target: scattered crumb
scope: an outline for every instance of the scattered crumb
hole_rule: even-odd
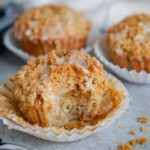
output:
[[[130,139],[129,144],[133,146],[137,145],[137,141],[135,140],[131,140]]]
[[[150,120],[150,118],[149,117],[145,115],[140,115],[142,116],[139,116],[138,120],[139,122],[144,124],[149,122]]]
[[[142,137],[137,139],[137,142],[142,145],[148,143],[148,138],[143,136]]]
[[[121,144],[117,150],[133,150],[137,144],[143,145],[148,143],[149,141],[149,139],[147,137],[143,136],[137,139],[132,139],[128,141],[125,143]],[[141,115],[138,117],[138,121],[143,124],[145,124],[149,122],[150,122],[150,117],[149,117],[145,115]],[[141,131],[142,132],[146,132],[148,131],[148,127],[147,127],[143,125],[143,127],[142,125],[140,129]],[[131,130],[129,133],[132,135],[136,135],[136,130]]]
[[[125,143],[123,144],[120,146],[119,146],[118,150],[133,150],[133,148],[129,143]]]
[[[136,135],[136,131],[135,130],[131,130],[130,133],[132,135]]]
[[[141,127],[141,131],[143,132],[147,132],[148,131],[148,127],[142,126]]]

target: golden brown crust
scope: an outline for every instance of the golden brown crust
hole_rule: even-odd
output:
[[[19,41],[20,46],[26,51],[31,54],[35,55],[44,54],[54,49],[64,49],[62,48],[71,49],[79,49],[85,47],[88,35],[90,28],[90,24],[88,20],[80,13],[66,6],[62,5],[47,5],[49,6],[38,7],[40,8],[35,8],[21,15],[15,23],[13,30],[15,38]]]
[[[137,71],[141,71],[144,70],[148,72],[150,72],[150,42],[149,38],[150,24],[150,16],[145,14],[141,14],[137,15],[131,16],[114,26],[109,29],[106,36],[106,42],[107,48],[110,53],[108,53],[110,57],[110,58],[114,64],[118,65],[123,68],[133,69]]]
[[[21,39],[19,42],[20,47],[25,51],[30,54],[38,56],[40,54],[46,54],[51,51],[55,49],[57,50],[62,49],[80,49],[85,47],[86,46],[87,36],[84,37],[79,39],[70,38],[66,40],[62,39],[57,39],[57,43],[55,39],[50,42],[38,40],[35,42],[31,41],[27,39]]]
[[[120,67],[124,68],[133,69],[139,72],[143,70],[147,71],[145,72],[150,72],[150,59],[146,58],[142,58],[142,59],[130,56],[129,56],[126,54],[122,55],[118,55],[118,53],[114,51],[110,51],[109,56],[113,63],[120,66]]]

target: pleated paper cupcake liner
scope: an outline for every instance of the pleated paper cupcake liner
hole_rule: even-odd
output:
[[[7,31],[6,32],[4,36],[4,39],[3,40],[4,44],[8,49],[10,51],[22,59],[26,61],[36,56],[32,55],[25,51],[20,48],[19,44],[14,37],[12,33],[12,29],[10,29]],[[88,45],[84,48],[80,50],[82,50],[87,52],[87,53],[91,51],[92,51],[92,47],[91,44],[86,44]]]
[[[126,68],[122,68],[119,66],[114,64],[109,60],[107,55],[106,53],[104,41],[100,39],[100,40],[97,41],[94,46],[94,52],[96,56],[101,62],[102,63],[108,68],[115,74],[119,77],[123,79],[133,83],[144,84],[150,84],[150,73],[148,73],[145,71],[138,72],[135,70],[129,70]]]

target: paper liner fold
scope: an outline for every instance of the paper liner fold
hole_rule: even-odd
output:
[[[115,74],[119,77],[126,80],[130,82],[141,84],[150,84],[150,73],[148,73],[145,71],[138,72],[135,70],[129,70],[126,68],[122,68],[119,66],[112,63],[108,58],[106,53],[105,44],[104,40],[102,39],[101,38],[104,38],[102,37],[94,44],[94,52],[96,56],[101,62],[102,63],[107,67]]]
[[[109,125],[125,111],[128,106],[129,100],[129,96],[127,91],[121,82],[111,75],[109,73],[107,78],[115,83],[115,88],[118,90],[122,91],[124,94],[125,98],[121,99],[120,98],[120,103],[118,107],[115,109],[109,114],[101,120],[99,120],[97,124],[93,125],[88,125],[81,129],[75,129],[69,130],[62,128],[51,127],[47,128],[43,128],[36,125],[32,125],[27,122],[20,116],[18,116],[14,110],[12,110],[12,114],[8,115],[6,111],[6,116],[3,110],[3,113],[0,111],[0,119],[2,120],[4,125],[5,125],[10,129],[12,129],[19,130],[19,131],[27,133],[36,137],[51,141],[60,142],[64,142],[75,141],[86,137],[100,130]],[[0,104],[2,100],[3,101],[3,105],[8,105],[10,104],[6,102],[8,101],[9,102],[14,100],[13,97],[12,88],[13,90],[13,81],[10,79],[4,84],[0,87]],[[1,111],[1,107],[4,107],[0,105],[0,109]],[[14,109],[12,108],[10,107],[10,109]]]
[[[12,52],[16,55],[22,59],[26,61],[27,60],[31,59],[32,58],[36,56],[30,54],[25,51],[23,51],[20,47],[18,43],[14,37],[12,31],[12,29],[8,29],[8,31],[6,31],[6,32],[3,39],[4,44],[8,49],[8,50]],[[86,47],[80,50],[82,50],[88,52],[90,52],[92,49],[91,42],[88,42],[87,47]]]

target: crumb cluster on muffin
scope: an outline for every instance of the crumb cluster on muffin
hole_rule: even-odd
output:
[[[103,97],[106,93],[108,89],[108,83],[106,79],[106,74],[104,70],[102,65],[94,58],[87,54],[81,51],[71,50],[56,50],[52,51],[46,56],[35,58],[29,61],[27,65],[22,68],[14,77],[14,94],[18,102],[18,107],[25,120],[29,121],[32,124],[37,124],[43,127],[53,126],[70,128],[83,123],[88,122],[95,119],[101,112],[101,104],[103,100]]]
[[[46,5],[48,6],[43,6],[38,8],[34,8],[20,15],[16,22],[15,22],[13,30],[14,35],[22,49],[26,51],[31,54],[35,55],[44,54],[54,49],[77,49],[84,48],[86,44],[91,24],[90,23],[82,13],[80,13],[69,7],[64,5]]]
[[[140,14],[136,15],[130,16],[125,19],[116,25],[113,26],[108,29],[106,37],[106,44],[108,53],[110,58],[113,62],[121,67],[131,69],[133,69],[137,71],[141,71],[143,70],[147,72],[150,72],[150,15],[146,14]]]

